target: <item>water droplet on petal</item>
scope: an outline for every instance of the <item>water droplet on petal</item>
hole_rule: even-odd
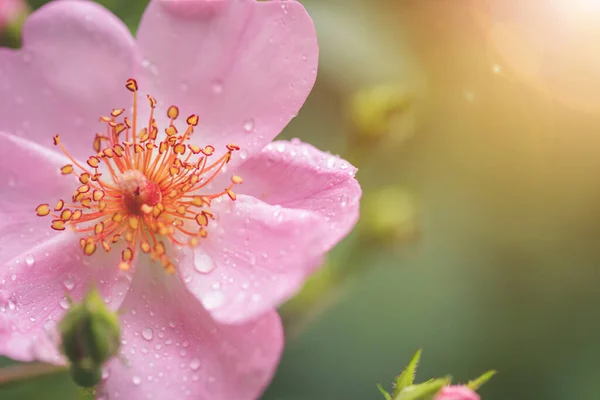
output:
[[[207,254],[202,252],[196,252],[194,259],[194,266],[197,271],[201,273],[210,273],[215,268],[215,264],[211,257]]]
[[[66,297],[63,297],[59,302],[59,304],[62,308],[66,310],[70,308],[70,304]]]
[[[65,279],[64,283],[64,287],[65,285],[66,289],[71,290],[74,288],[75,284],[73,277],[70,275]]]
[[[334,157],[330,157],[327,161],[327,163],[326,165],[328,169],[332,169],[335,165],[335,161],[336,161]]]
[[[243,160],[247,159],[248,155],[247,151],[244,149],[243,148],[240,152],[240,158]]]
[[[34,256],[30,254],[26,256],[25,261],[28,266],[33,266],[35,264],[35,260],[36,261]]]
[[[198,370],[201,364],[200,360],[196,358],[192,359],[189,365],[192,370]]]
[[[105,380],[109,378],[110,376],[110,371],[109,367],[104,367],[102,371],[102,380]]]
[[[151,328],[147,328],[142,331],[142,336],[144,339],[149,341],[152,340],[153,336],[153,332]]]
[[[252,119],[248,119],[250,120],[245,121],[243,127],[246,132],[251,132],[254,128],[254,120]]]
[[[134,376],[132,379],[133,384],[137,386],[138,385],[141,383],[141,378],[137,376]]]
[[[33,316],[32,315],[29,319],[32,323],[36,321],[36,318]]]

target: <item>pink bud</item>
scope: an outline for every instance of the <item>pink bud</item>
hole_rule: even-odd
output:
[[[12,23],[23,15],[27,10],[27,6],[24,0],[0,0],[0,31],[4,30],[6,26]]]
[[[433,400],[481,400],[478,394],[466,386],[454,385],[444,387],[436,396]]]

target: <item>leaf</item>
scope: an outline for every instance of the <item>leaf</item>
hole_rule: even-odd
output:
[[[415,377],[417,366],[419,362],[421,357],[422,349],[419,349],[414,355],[408,365],[396,379],[392,396],[395,398],[403,389],[412,385],[413,385]]]
[[[479,377],[475,379],[468,382],[466,386],[475,391],[477,390],[491,378],[496,374],[496,370],[491,370],[486,372]]]
[[[389,394],[378,382],[377,387],[382,394],[385,398],[387,400],[392,400],[392,398],[390,394]]]
[[[447,376],[449,377],[440,378],[416,385],[414,385],[404,388],[398,395],[393,398],[393,400],[428,400],[430,399],[445,386],[449,385],[451,382],[451,377]]]

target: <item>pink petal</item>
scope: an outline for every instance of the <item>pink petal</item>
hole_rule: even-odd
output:
[[[238,174],[244,179],[244,183],[236,188],[237,192],[248,194],[269,204],[278,205],[287,208],[308,210],[320,214],[328,224],[329,231],[325,238],[327,251],[349,233],[359,218],[359,201],[362,193],[360,186],[355,178],[356,168],[338,157],[321,151],[310,145],[295,140],[291,142],[280,141],[269,144],[259,153],[249,158],[244,164],[240,165]]]
[[[145,59],[144,64],[153,75],[152,80],[158,91],[156,96],[168,104],[177,104],[184,115],[197,114],[201,117],[196,136],[202,145],[213,144],[219,152],[229,143],[235,143],[250,153],[258,151],[276,136],[299,111],[315,82],[318,59],[318,47],[313,23],[301,4],[295,1],[282,1],[258,2],[251,0],[195,0],[187,1],[153,0],[144,14],[137,34],[139,46]]]
[[[0,261],[6,261],[57,235],[50,227],[50,217],[37,217],[35,209],[40,203],[48,203],[52,208],[60,198],[70,197],[76,185],[73,178],[64,177],[60,175],[60,167],[70,162],[66,157],[52,150],[19,137],[0,132],[0,222],[0,237],[2,241],[0,248]]]
[[[256,399],[271,379],[279,359],[283,344],[283,331],[278,315],[272,310],[257,319],[240,326],[225,326],[217,324],[188,291],[178,277],[167,275],[160,267],[149,265],[139,269],[121,309],[123,334],[121,353],[126,365],[119,359],[113,360],[105,371],[106,381],[99,392],[111,399],[118,397],[124,399],[178,399],[245,400]]]
[[[248,196],[238,195],[236,202],[226,201],[213,207],[217,220],[209,222],[208,235],[194,251],[190,251],[181,257],[178,267],[181,276],[188,288],[212,314],[215,319],[224,323],[237,323],[251,319],[276,306],[296,293],[305,279],[314,268],[316,259],[324,254],[324,234],[327,228],[322,218],[317,214],[309,211],[272,206]]]
[[[466,386],[456,385],[452,386],[447,386],[441,389],[441,390],[436,396],[434,400],[481,400],[478,394]]]
[[[25,253],[12,259],[0,261],[0,354],[22,361],[40,360],[55,363],[61,362],[56,345],[57,338],[56,325],[69,307],[66,297],[68,292],[75,300],[81,299],[93,282],[107,300],[111,309],[119,306],[129,285],[130,278],[116,267],[120,256],[119,252],[113,252],[109,255],[95,254],[91,257],[83,256],[79,243],[79,237],[71,232],[65,232],[48,240]]]
[[[113,108],[123,108],[131,103],[130,94],[124,88],[125,81],[132,75],[138,60],[133,39],[124,24],[102,7],[92,2],[64,0],[50,3],[32,14],[25,24],[23,34],[24,48],[18,51],[0,48],[0,90],[6,95],[0,96],[0,129],[16,134],[51,147],[53,134],[60,133],[67,148],[75,157],[85,160],[92,152],[92,141],[95,133],[104,129],[98,120],[99,116],[108,114]]]

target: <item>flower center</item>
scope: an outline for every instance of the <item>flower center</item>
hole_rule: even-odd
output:
[[[125,116],[121,122],[116,119],[123,114],[124,109],[114,109],[109,117],[101,116],[100,121],[106,123],[106,134],[96,134],[93,145],[95,154],[89,157],[86,166],[72,158],[60,141],[59,135],[54,136],[54,143],[73,162],[60,168],[63,175],[75,174],[81,184],[73,194],[69,204],[61,198],[52,209],[49,204],[41,204],[35,209],[39,216],[52,216],[51,228],[61,231],[68,226],[75,231],[86,235],[79,240],[84,253],[90,257],[100,245],[109,253],[114,244],[124,240],[127,247],[122,252],[120,268],[125,270],[129,269],[138,249],[161,262],[166,271],[173,274],[175,266],[166,253],[165,240],[180,245],[196,246],[208,233],[206,228],[214,216],[210,209],[211,203],[215,198],[226,197],[235,200],[234,185],[242,183],[242,178],[233,175],[229,186],[219,193],[204,193],[204,189],[219,173],[229,161],[233,152],[240,149],[236,144],[226,145],[226,152],[219,158],[214,158],[215,148],[209,144],[203,148],[187,143],[199,121],[198,115],[190,115],[186,120],[187,128],[181,136],[174,124],[179,115],[179,108],[171,105],[166,112],[170,121],[162,141],[158,141],[158,126],[153,116],[157,101],[149,95],[150,113],[147,125],[137,130],[137,82],[130,78],[125,85],[133,94],[133,109],[131,120]],[[103,163],[105,175],[98,171]]]

